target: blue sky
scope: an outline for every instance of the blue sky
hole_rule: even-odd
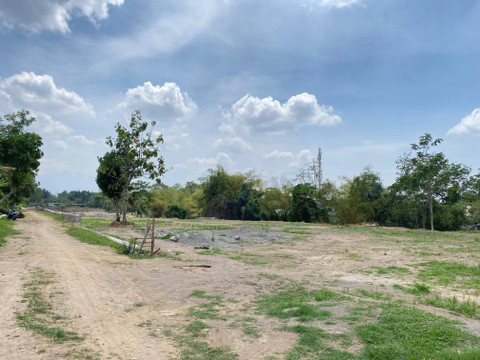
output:
[[[425,132],[444,139],[440,148],[450,160],[468,165],[476,174],[480,165],[479,149],[480,121],[480,1],[423,0],[419,1],[379,0],[74,0],[0,0],[0,113],[5,114],[23,108],[30,110],[37,118],[35,129],[44,139],[44,155],[38,176],[41,186],[53,192],[82,189],[96,191],[95,175],[99,157],[106,152],[105,137],[114,134],[114,123],[125,121],[133,110],[140,109],[145,120],[157,120],[156,131],[163,133],[166,141],[161,150],[168,169],[162,180],[169,185],[196,180],[219,163],[232,172],[254,170],[263,178],[293,178],[302,164],[322,148],[324,177],[335,181],[340,176],[355,176],[370,164],[388,186],[396,179],[395,161]]]

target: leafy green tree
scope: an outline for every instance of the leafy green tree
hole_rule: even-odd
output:
[[[426,228],[427,211],[430,219],[430,228],[433,232],[435,223],[434,214],[435,202],[447,203],[452,204],[457,203],[461,199],[470,170],[461,164],[450,163],[443,153],[433,151],[432,148],[440,144],[443,139],[433,139],[431,135],[427,133],[420,137],[418,144],[411,144],[411,150],[414,151],[404,155],[397,161],[398,175],[395,186],[405,196],[410,199],[410,203],[419,206],[423,205],[422,223],[424,228]]]
[[[33,190],[35,183],[35,176],[38,170],[43,153],[40,148],[43,145],[41,136],[32,132],[28,132],[27,129],[36,119],[30,116],[27,110],[22,110],[15,113],[7,114],[0,118],[0,164],[8,181],[8,189],[0,200],[0,206],[10,200],[19,200],[21,199],[13,197],[17,194],[26,195],[22,190]]]
[[[275,187],[270,187],[265,189],[264,196],[259,199],[261,208],[262,218],[265,220],[269,220],[276,221],[280,220],[285,219],[289,207],[290,201],[290,190],[286,191]]]
[[[120,199],[119,203],[122,213],[122,222],[127,223],[126,215],[129,198],[129,193],[131,182],[135,179],[145,177],[151,180],[157,181],[161,175],[165,172],[164,161],[159,152],[158,144],[164,141],[162,135],[154,137],[152,131],[157,122],[153,121],[149,123],[142,120],[140,111],[136,110],[131,116],[128,128],[123,126],[118,122],[115,127],[116,138],[107,137],[106,144],[114,149],[115,157],[115,162],[114,166],[118,168],[118,184],[121,188]],[[100,162],[99,172],[103,172],[108,171],[108,167],[103,166],[102,162]]]
[[[292,193],[292,198],[290,208],[288,215],[288,220],[291,221],[298,222],[302,221],[310,223],[311,222],[318,222],[320,219],[320,209],[315,198],[316,188],[309,184],[299,184],[294,187]]]

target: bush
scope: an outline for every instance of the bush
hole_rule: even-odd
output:
[[[185,219],[187,216],[187,211],[184,209],[179,205],[175,204],[172,204],[168,206],[166,211],[165,212],[165,217],[170,218],[174,218]]]
[[[462,225],[466,224],[466,219],[465,212],[463,208],[457,204],[458,205],[438,205],[438,208],[434,209],[436,210],[434,218],[434,226],[435,230],[444,231],[455,231],[460,229]]]
[[[164,202],[160,200],[156,200],[152,202],[149,207],[152,214],[152,216],[156,218],[161,217],[164,215],[166,207],[165,202]]]

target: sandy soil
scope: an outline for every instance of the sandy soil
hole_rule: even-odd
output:
[[[25,219],[17,220],[15,228],[22,233],[10,239],[0,252],[0,359],[87,359],[89,354],[91,359],[178,359],[180,352],[177,343],[162,334],[167,329],[177,329],[193,319],[186,317],[188,309],[201,303],[200,299],[188,296],[196,289],[236,300],[225,303],[224,314],[254,314],[251,303],[258,295],[261,289],[268,291],[269,279],[258,275],[266,273],[300,281],[307,280],[314,285],[327,286],[335,290],[352,292],[358,288],[369,290],[393,291],[391,285],[413,282],[414,276],[408,274],[401,277],[377,276],[371,272],[372,266],[396,266],[408,267],[419,261],[412,252],[406,252],[400,244],[368,241],[365,235],[329,232],[328,228],[318,230],[313,238],[288,244],[278,243],[253,244],[249,250],[270,261],[264,266],[257,266],[230,259],[231,252],[216,256],[198,255],[191,245],[164,241],[161,246],[168,253],[181,252],[182,262],[164,258],[136,260],[115,253],[113,249],[85,244],[68,236],[60,223],[40,213],[29,211]],[[54,273],[54,282],[48,288],[55,313],[63,315],[62,327],[85,336],[85,340],[78,343],[55,344],[46,338],[18,326],[15,313],[25,311],[24,284],[35,267]],[[254,360],[285,352],[295,344],[297,338],[293,333],[274,330],[280,324],[276,319],[259,318],[257,325],[263,329],[259,338],[248,337],[238,329],[229,329],[225,321],[218,321],[209,331],[206,340],[214,346],[227,345],[243,359]],[[480,322],[462,318],[467,328],[479,335]],[[330,332],[349,331],[348,325],[340,322],[328,326]],[[459,319],[447,311],[423,306],[424,310]],[[194,264],[210,264],[211,268],[190,268]],[[414,300],[412,295],[395,293],[397,297]],[[359,345],[354,342],[350,351],[358,350]],[[340,306],[336,312],[348,311]],[[234,252],[239,250],[233,248],[226,250]]]

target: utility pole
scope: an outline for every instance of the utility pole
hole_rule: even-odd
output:
[[[321,187],[322,181],[322,161],[321,163],[322,155],[322,150],[319,146],[318,151],[318,156],[317,160],[318,164],[318,176],[317,180],[318,184],[318,189],[322,188]]]

